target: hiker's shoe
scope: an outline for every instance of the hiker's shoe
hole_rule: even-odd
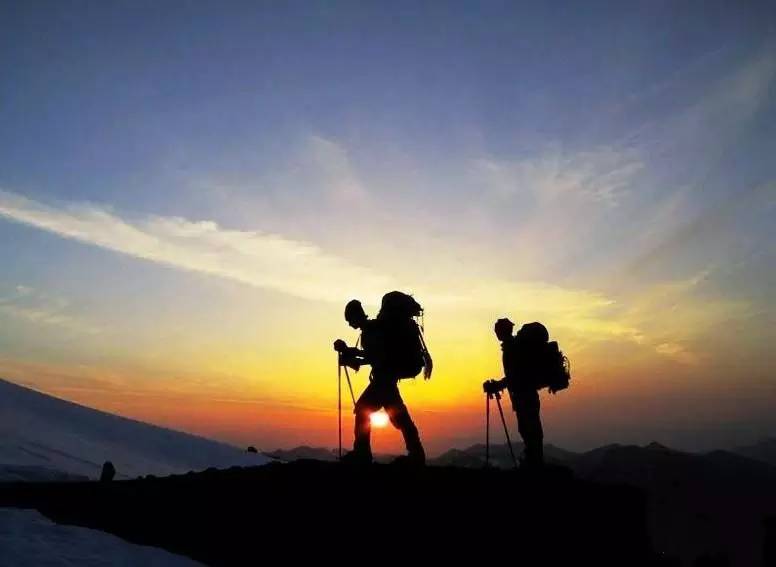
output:
[[[519,467],[520,471],[526,473],[530,475],[540,475],[544,470],[545,465],[543,460],[538,459],[534,458],[528,458],[524,455],[520,457],[520,463]]]
[[[426,463],[425,462],[425,456],[421,454],[422,455],[416,455],[410,454],[396,457],[391,463],[391,465],[403,467],[424,467]]]
[[[344,464],[360,466],[364,466],[372,464],[372,455],[368,453],[358,451],[351,451],[342,456],[341,461]]]

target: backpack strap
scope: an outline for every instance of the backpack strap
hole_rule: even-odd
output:
[[[418,329],[418,337],[421,344],[422,354],[424,362],[424,370],[423,368],[424,379],[429,380],[431,377],[433,369],[433,361],[424,339],[423,328],[421,325]]]

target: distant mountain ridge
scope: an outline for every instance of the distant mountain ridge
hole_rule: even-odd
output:
[[[770,464],[776,466],[776,438],[770,437],[751,445],[738,447],[732,449],[732,452],[753,459],[762,461]]]
[[[464,449],[452,449],[436,457],[429,460],[429,464],[439,466],[481,467],[485,465],[486,453],[486,446],[482,444],[476,444]],[[510,452],[507,444],[490,444],[490,465],[499,468],[510,468],[514,466]],[[579,454],[557,447],[551,444],[546,444],[544,448],[545,458],[548,462],[556,464],[566,464],[579,456]],[[513,442],[513,449],[516,459],[521,456],[524,446],[521,442]]]
[[[776,438],[767,438],[755,444],[724,450],[718,450],[705,453],[698,453],[676,450],[656,441],[641,446],[613,443],[582,452],[570,451],[551,444],[544,444],[545,459],[550,463],[571,466],[575,469],[576,464],[584,464],[587,468],[599,458],[613,450],[628,447],[636,447],[654,453],[690,455],[711,455],[719,452],[737,455],[776,466]],[[485,465],[486,449],[485,444],[475,444],[463,449],[454,448],[428,460],[428,464],[434,466],[454,466],[468,468],[477,468]],[[288,449],[277,449],[262,453],[271,459],[287,462],[303,459],[312,459],[324,461],[330,461],[338,459],[336,449],[303,445]],[[507,443],[496,443],[490,445],[490,465],[499,468],[510,468],[514,467]],[[524,448],[520,441],[512,441],[514,455],[519,459]],[[397,455],[385,454],[374,457],[377,462],[387,462]]]
[[[230,445],[189,434],[160,427],[90,408],[41,393],[19,385],[0,379],[0,480],[51,480],[78,477],[98,478],[104,461],[111,461],[117,469],[117,478],[130,478],[151,474],[159,476],[206,469],[210,467],[221,468],[237,465],[259,465],[269,461],[264,455],[246,453]]]

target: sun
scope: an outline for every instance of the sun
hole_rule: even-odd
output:
[[[371,414],[370,419],[371,425],[375,427],[385,427],[389,422],[389,418],[387,414],[383,411],[379,411]]]

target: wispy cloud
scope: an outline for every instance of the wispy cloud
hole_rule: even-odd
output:
[[[367,193],[355,170],[354,166],[346,148],[332,140],[318,135],[310,135],[307,140],[306,154],[311,161],[316,173],[316,184],[326,187],[327,193],[330,200],[339,205],[347,205],[358,204],[366,199]]]
[[[381,274],[325,252],[314,244],[289,239],[277,234],[226,229],[211,221],[191,221],[183,218],[153,216],[135,220],[122,217],[108,209],[90,205],[51,206],[8,192],[0,192],[0,216],[68,238],[139,258],[190,271],[222,277],[253,286],[312,300],[341,301],[354,296],[376,301],[387,289],[400,288],[415,292],[429,306],[450,312],[466,310],[503,314],[503,309],[513,306],[523,315],[551,321],[553,326],[587,341],[616,340],[639,344],[660,354],[681,361],[690,361],[690,355],[663,336],[648,337],[644,329],[649,324],[636,311],[626,309],[601,292],[569,288],[540,281],[514,281],[481,275],[467,277],[463,275],[447,281],[443,290],[427,281],[414,288]],[[11,299],[0,297],[0,310],[32,322],[90,332],[99,331],[67,313],[67,305],[43,301],[30,287],[18,286]]]
[[[760,51],[732,73],[720,79],[710,92],[699,101],[695,109],[699,120],[710,120],[724,118],[727,123],[740,123],[750,118],[769,100],[771,87],[776,79],[776,57],[774,53],[776,42],[770,41]]]
[[[642,188],[647,177],[643,157],[636,148],[607,146],[575,152],[556,147],[531,156],[512,159],[497,159],[489,157],[471,162],[469,174],[476,180],[484,195],[481,213],[487,227],[499,226],[494,249],[508,251],[503,263],[519,267],[520,272],[536,279],[566,281],[574,274],[593,269],[600,270],[600,266],[591,267],[592,262],[600,262],[604,259],[600,251],[602,246],[617,247],[617,241],[612,239],[613,231],[622,230],[623,224],[617,221],[632,214],[633,204],[641,199],[637,189]]]
[[[0,293],[0,315],[9,316],[35,324],[59,328],[63,330],[80,334],[96,335],[102,332],[101,328],[70,312],[70,303],[64,299],[39,292],[29,286],[18,284],[12,292]]]
[[[771,181],[742,188],[738,193],[727,196],[708,206],[688,221],[681,221],[690,215],[680,210],[674,212],[670,219],[672,226],[664,229],[662,233],[655,235],[654,243],[623,267],[622,274],[631,278],[637,278],[653,266],[673,257],[681,250],[702,242],[707,243],[716,242],[718,251],[723,249],[721,242],[726,238],[735,237],[735,222],[741,214],[773,206],[774,200],[773,196],[776,182]]]
[[[106,208],[87,204],[56,206],[41,203],[10,192],[0,191],[0,216],[68,238],[139,258],[179,268],[223,277],[258,287],[290,294],[306,299],[339,301],[348,298],[357,290],[363,293],[374,293],[392,286],[389,279],[334,255],[325,252],[313,244],[289,239],[277,234],[226,229],[211,221],[193,221],[178,217],[164,217],[152,216],[136,220],[124,218]]]
[[[502,161],[486,158],[475,160],[473,166],[475,175],[481,176],[490,188],[498,194],[505,197],[517,195],[529,196],[541,203],[562,199],[568,205],[568,200],[577,201],[584,200],[616,205],[622,193],[626,191],[634,177],[644,166],[635,150],[601,147],[589,151],[569,153],[558,150],[546,152],[538,157],[513,161]]]

